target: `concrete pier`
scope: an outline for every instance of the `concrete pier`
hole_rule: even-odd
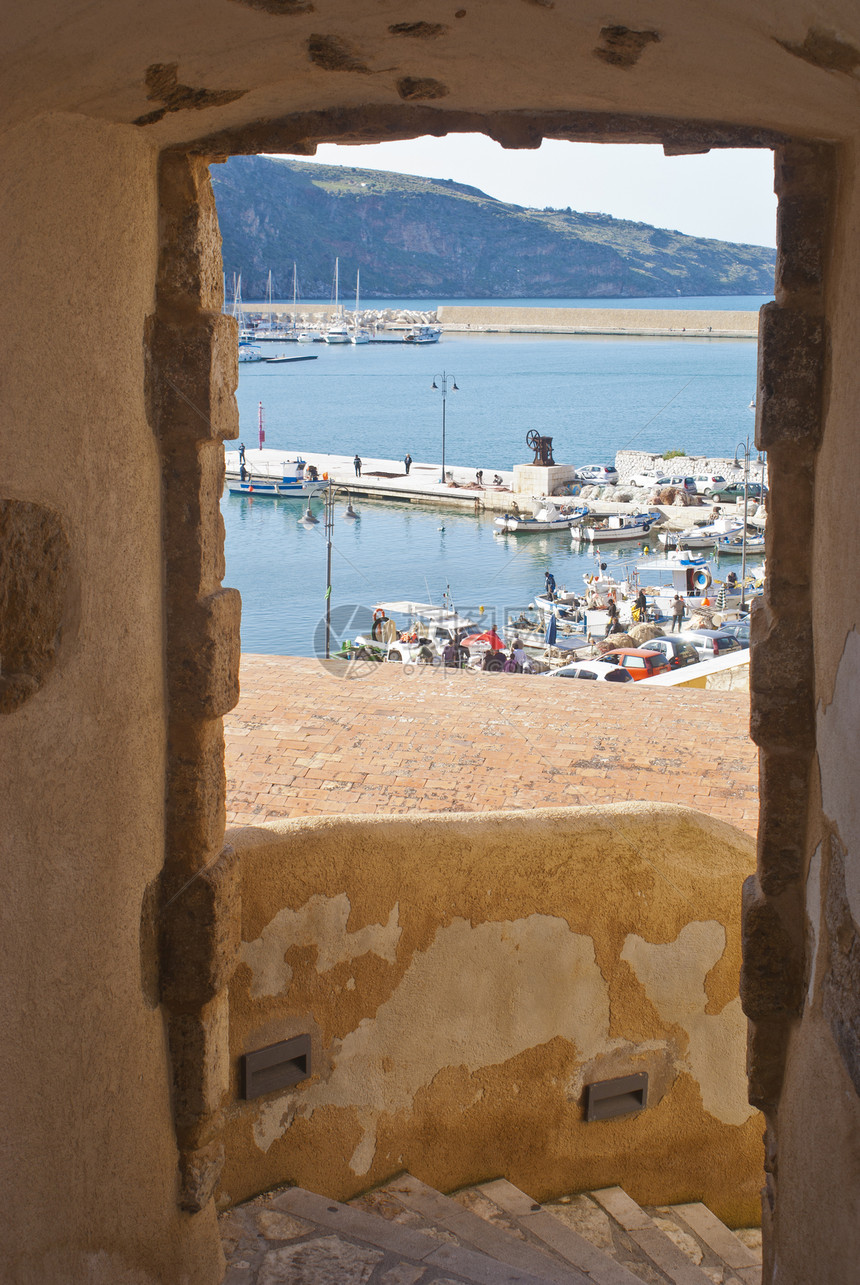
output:
[[[437,309],[438,322],[446,333],[564,334],[668,337],[675,338],[744,338],[756,340],[758,332],[758,312],[732,311],[652,310],[635,308],[619,309],[580,309],[501,306],[446,306]]]

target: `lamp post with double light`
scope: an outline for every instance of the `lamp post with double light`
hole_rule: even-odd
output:
[[[323,526],[327,547],[325,609],[325,659],[330,660],[331,606],[332,578],[332,542],[335,512],[334,503],[336,494],[341,492],[330,484],[325,491]],[[308,508],[300,521],[302,525],[311,528],[319,525],[319,520],[314,516],[309,503]],[[343,515],[343,520],[351,523],[356,521],[359,516],[352,507],[349,491],[347,489],[347,508]]]
[[[449,379],[451,391],[459,391],[454,376],[444,371],[434,376],[431,388],[442,393],[442,453],[441,484],[445,486],[445,457],[446,435],[446,402],[449,389]],[[437,380],[442,381],[437,384]]]
[[[747,532],[747,508],[749,477],[750,459],[755,450],[755,445],[751,445],[749,435],[745,440],[736,446],[733,463],[733,467],[740,468],[740,456],[743,458],[744,479],[742,529],[742,561],[741,584],[741,609],[745,607]]]

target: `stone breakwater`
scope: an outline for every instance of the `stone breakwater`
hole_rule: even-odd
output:
[[[758,312],[624,309],[586,309],[480,306],[445,306],[437,309],[438,322],[446,332],[484,332],[568,334],[632,335],[665,337],[758,338]]]
[[[711,474],[724,477],[729,481],[743,481],[743,467],[736,467],[732,458],[683,456],[666,459],[660,454],[622,450],[615,454],[615,466],[619,474],[619,486],[627,485],[634,475],[643,472],[659,472],[668,476],[702,476]],[[760,481],[765,466],[754,460],[750,463],[750,480]]]

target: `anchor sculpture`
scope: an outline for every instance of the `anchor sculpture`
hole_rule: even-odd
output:
[[[542,436],[535,430],[530,430],[526,436],[527,445],[534,450],[533,464],[547,466],[551,466],[555,464],[552,453],[552,437]]]

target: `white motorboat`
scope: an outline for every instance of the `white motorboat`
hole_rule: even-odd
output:
[[[263,361],[263,355],[260,349],[251,343],[245,342],[240,342],[238,348],[238,362],[245,363],[259,362]]]
[[[474,631],[477,627],[474,621],[456,612],[446,595],[446,599],[441,606],[408,600],[377,603],[373,610],[373,621],[369,635],[358,635],[355,640],[356,645],[376,645],[386,647],[386,659],[390,661],[439,664],[446,646],[457,638]],[[410,623],[402,628],[397,625],[395,615],[405,618]]]
[[[588,506],[579,506],[573,513],[560,511],[551,500],[543,500],[533,499],[534,515],[528,519],[519,514],[506,514],[494,520],[494,526],[499,533],[512,534],[548,532],[558,530],[568,530],[580,522],[588,512]]]
[[[732,583],[717,580],[714,568],[705,558],[682,550],[675,550],[664,558],[659,558],[639,563],[636,568],[639,583],[648,598],[652,599],[663,615],[669,615],[676,594],[681,596],[691,611],[706,598],[713,604],[720,595],[724,606],[730,609],[737,606],[741,599],[741,583],[735,578]]]
[[[597,544],[633,542],[648,536],[654,523],[662,518],[661,514],[642,513],[631,515],[611,515],[603,522],[590,526],[584,526],[572,529],[572,539]]]
[[[709,524],[684,531],[661,531],[658,536],[659,542],[667,548],[710,548],[742,531],[743,523],[740,519],[723,517]]]
[[[747,534],[745,543],[741,531],[733,535],[728,536],[717,542],[716,549],[719,554],[733,554],[739,556],[743,556],[745,550],[747,556],[752,555],[760,555],[765,552],[766,542],[764,534],[751,535]]]
[[[410,328],[404,335],[404,342],[412,344],[426,344],[439,342],[442,332],[440,327],[428,325],[422,325]]]

